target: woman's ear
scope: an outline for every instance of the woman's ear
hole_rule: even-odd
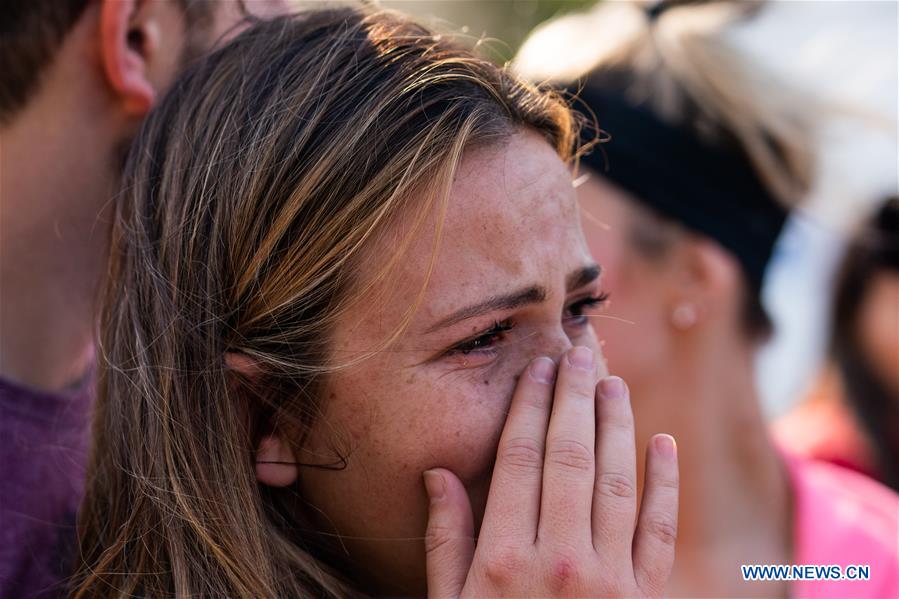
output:
[[[728,298],[735,295],[738,284],[739,266],[735,259],[723,248],[713,241],[697,237],[693,237],[679,244],[672,257],[673,277],[672,295],[669,301],[670,321],[673,328],[682,331],[691,329],[710,316],[719,306],[728,304]]]
[[[247,355],[236,351],[226,351],[224,359],[226,368],[251,380],[258,376],[262,372],[257,362]]]
[[[277,432],[273,432],[262,435],[255,449],[255,471],[257,480],[263,484],[274,487],[284,487],[294,484],[298,477],[298,467],[296,458],[289,444],[285,442]],[[243,353],[235,351],[227,351],[224,356],[224,360],[227,371],[237,374],[252,382],[263,372],[258,363],[249,356]]]

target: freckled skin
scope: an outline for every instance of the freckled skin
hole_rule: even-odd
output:
[[[422,481],[423,470],[444,466],[458,475],[469,492],[477,528],[482,518],[498,441],[518,376],[530,360],[543,354],[556,358],[573,344],[599,348],[591,326],[574,327],[562,317],[573,296],[566,291],[566,274],[594,263],[583,237],[570,173],[545,140],[533,133],[521,131],[502,144],[472,150],[464,156],[451,191],[435,266],[423,297],[408,328],[389,349],[331,376],[326,385],[330,398],[303,451],[325,453],[335,438],[353,438],[355,446],[345,471],[302,469],[299,476],[302,495],[319,513],[320,528],[341,534],[364,589],[385,594],[426,594],[423,536],[427,520],[427,500]],[[394,272],[358,301],[358,308],[334,333],[334,356],[351,358],[376,347],[396,330],[424,283],[433,245],[433,226],[419,230]],[[480,316],[429,334],[427,328],[460,308],[536,284],[548,289],[545,302]],[[491,355],[446,355],[444,351],[508,318],[516,322]],[[387,243],[371,250],[371,264],[385,265],[396,249]],[[597,296],[601,290],[598,281],[573,293]],[[388,239],[402,238],[403,230]]]

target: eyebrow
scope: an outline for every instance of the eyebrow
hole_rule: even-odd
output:
[[[442,319],[427,329],[425,333],[430,333],[476,316],[494,311],[512,309],[527,305],[543,302],[548,294],[546,288],[538,285],[533,285],[515,292],[497,296],[461,309]],[[572,272],[566,277],[566,290],[570,292],[580,287],[587,285],[599,277],[601,273],[601,267],[595,263]]]
[[[566,278],[566,290],[569,292],[573,291],[590,283],[599,278],[602,271],[601,267],[597,264],[592,264],[572,272]]]

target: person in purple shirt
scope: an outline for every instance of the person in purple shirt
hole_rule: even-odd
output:
[[[129,142],[157,98],[185,65],[233,32],[240,21],[280,10],[280,2],[211,2],[200,0],[4,0],[0,5],[0,129],[3,146],[0,161],[0,407],[0,598],[23,598],[63,594],[71,564],[75,515],[82,492],[93,385],[94,292],[106,268],[109,209]]]

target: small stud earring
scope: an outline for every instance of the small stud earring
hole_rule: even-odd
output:
[[[671,321],[673,326],[680,330],[687,330],[695,326],[698,321],[698,312],[695,305],[688,302],[684,302],[675,307],[671,315]]]

